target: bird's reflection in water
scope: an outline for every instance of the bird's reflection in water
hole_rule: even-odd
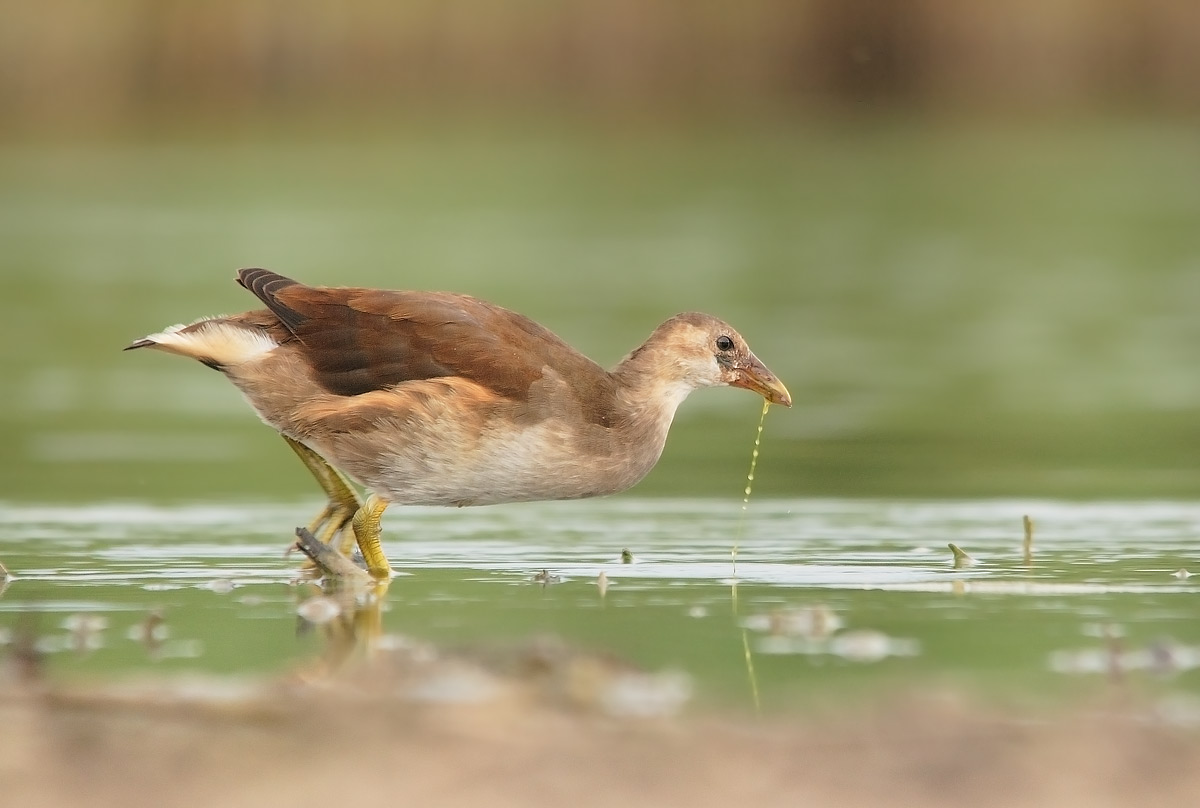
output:
[[[297,608],[300,634],[319,633],[324,642],[320,655],[297,672],[300,679],[308,684],[352,680],[356,697],[374,697],[382,704],[397,700],[410,704],[552,705],[622,716],[655,717],[673,714],[691,697],[691,678],[679,671],[647,671],[614,655],[577,649],[555,636],[534,636],[518,642],[470,644],[464,647],[443,648],[417,638],[383,633],[382,620],[389,580],[377,580],[305,529],[299,529],[297,547],[313,561],[312,580],[301,585],[303,594]]]
[[[369,662],[374,659],[382,632],[382,607],[389,583],[327,576],[320,581],[303,584],[302,598],[297,608],[297,635],[303,636],[316,632],[322,637],[324,647],[318,660],[305,672],[307,678],[318,679],[333,675],[350,665]]]
[[[312,681],[324,679],[345,669],[374,659],[382,632],[382,609],[390,581],[373,577],[329,545],[319,541],[306,529],[298,527],[296,547],[311,560],[313,566],[304,573],[312,579],[298,586],[300,598],[297,608],[297,635],[304,636],[314,632],[319,633],[325,643],[320,656],[300,672],[302,678]]]

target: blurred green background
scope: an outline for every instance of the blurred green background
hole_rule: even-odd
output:
[[[0,1],[0,499],[31,500],[260,498],[316,495],[302,468],[217,374],[172,356],[120,353],[126,343],[171,323],[252,307],[254,300],[231,281],[236,268],[260,264],[315,284],[447,289],[475,294],[531,315],[604,364],[613,364],[673,312],[700,308],[730,319],[791,389],[797,406],[768,416],[757,491],[762,495],[1194,497],[1200,489],[1200,316],[1200,5],[1172,0],[1028,0],[991,6],[944,0],[840,0],[705,2],[330,3],[326,2]],[[759,407],[744,391],[703,391],[683,405],[662,463],[638,492],[739,496]]]

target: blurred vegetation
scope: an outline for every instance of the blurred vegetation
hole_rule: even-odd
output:
[[[106,0],[51,0],[43,5],[0,0],[0,105],[22,122],[126,122],[131,118],[169,114],[230,116],[282,110],[479,107],[505,112],[547,104],[579,110],[771,109],[780,106],[874,102],[921,108],[1072,107],[1101,103],[1195,110],[1200,101],[1200,6],[1189,0],[1017,0],[996,4],[940,0],[614,0],[509,0],[503,3],[422,0],[331,3],[314,0]]]
[[[532,315],[602,362],[613,363],[670,313],[699,308],[730,318],[795,394],[797,409],[768,416],[758,490],[762,494],[1194,496],[1200,488],[1200,375],[1196,371],[1200,250],[1200,5],[1174,0],[1024,1],[994,6],[939,0],[766,2],[459,3],[137,2],[21,4],[0,0],[0,391],[0,498],[259,496],[314,493],[302,470],[218,376],[174,357],[120,354],[126,342],[172,323],[252,305],[230,280],[236,267],[262,264],[312,283],[455,289],[491,299]],[[739,494],[759,408],[743,391],[706,391],[685,404],[662,464],[641,492]]]

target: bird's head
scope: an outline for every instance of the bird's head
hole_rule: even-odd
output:
[[[663,383],[676,385],[685,392],[700,387],[723,386],[741,387],[762,395],[768,402],[790,407],[792,403],[791,395],[781,381],[757,358],[737,331],[718,318],[703,313],[684,313],[671,318],[657,329],[638,352],[651,351],[655,360],[655,370]]]

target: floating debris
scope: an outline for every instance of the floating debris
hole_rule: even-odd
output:
[[[196,639],[189,639],[185,640],[173,640],[165,642],[157,654],[158,659],[176,658],[174,659],[195,658],[202,656],[205,647],[203,641]]]
[[[1102,647],[1060,650],[1051,653],[1048,662],[1049,668],[1056,673],[1081,675],[1086,674],[1105,674],[1118,675],[1125,672],[1146,671],[1162,676],[1171,676],[1200,667],[1200,646],[1183,645],[1170,638],[1162,638],[1149,644],[1144,648],[1124,650],[1119,642],[1114,641]]]
[[[500,695],[503,689],[496,677],[481,669],[463,664],[454,664],[438,667],[425,678],[409,687],[404,693],[407,698],[417,702],[443,704],[476,704],[488,702]]]
[[[544,569],[530,577],[531,582],[537,583],[544,587],[553,584],[558,584],[563,582],[563,577],[556,573],[552,573],[545,569]]]
[[[814,641],[801,637],[792,637],[777,635],[769,635],[758,640],[754,649],[759,653],[769,655],[795,655],[818,656],[826,653],[827,647],[825,642]]]
[[[621,563],[626,564],[630,564],[634,563],[634,557],[632,552],[628,548],[622,549],[620,556]]]
[[[339,616],[342,612],[342,608],[338,602],[332,598],[325,596],[315,596],[302,601],[296,609],[298,615],[308,622],[317,625],[328,623]]]
[[[1200,699],[1188,694],[1180,693],[1174,693],[1166,696],[1155,705],[1155,712],[1160,720],[1169,725],[1192,730],[1200,728]]]
[[[141,622],[129,627],[126,637],[143,645],[152,656],[158,654],[161,650],[162,645],[167,639],[170,633],[161,609],[153,609]]]
[[[1123,668],[1120,654],[1107,647],[1066,650],[1058,650],[1051,653],[1048,660],[1048,666],[1051,671],[1064,674],[1101,674],[1110,672],[1115,668]]]
[[[0,581],[6,581],[11,577],[9,572],[2,562],[0,562]]]
[[[69,647],[79,653],[85,653],[97,650],[104,646],[103,633],[108,626],[108,619],[102,615],[77,613],[66,616],[62,623],[62,628],[68,632]]]
[[[209,590],[218,594],[227,594],[233,591],[235,586],[232,580],[224,578],[211,580],[200,587]]]
[[[0,676],[6,677],[11,674],[19,681],[30,682],[41,680],[44,676],[44,655],[38,635],[38,614],[26,612],[18,616],[16,625],[7,639],[8,650],[4,655],[0,655]]]
[[[382,635],[376,643],[379,664],[361,684],[381,689],[376,692],[398,695],[405,700],[453,706],[486,703],[529,704],[529,699],[624,718],[643,719],[672,715],[692,697],[692,681],[687,674],[672,671],[648,672],[612,654],[596,653],[573,648],[554,635],[536,635],[516,645],[508,644],[444,648],[401,635]]]
[[[608,578],[605,572],[601,571],[597,577],[596,584],[599,594],[602,599],[605,598],[609,584]]]
[[[1178,579],[1185,580],[1195,575],[1184,568],[1180,568],[1180,569],[1170,574],[1174,577]]]
[[[967,568],[975,565],[979,563],[954,543],[947,544],[953,555],[953,565],[955,569]]]
[[[706,606],[700,605],[692,605],[687,611],[687,616],[694,619],[700,619],[708,616],[709,612]]]
[[[762,654],[779,655],[836,656],[851,662],[872,663],[881,661],[889,657],[916,656],[920,653],[920,644],[916,639],[892,637],[876,630],[862,629],[833,635],[827,640],[817,640],[801,637],[771,636],[762,638],[757,645],[757,650]]]
[[[851,631],[835,635],[829,642],[829,653],[853,662],[868,663],[877,662],[892,656],[915,656],[919,654],[920,646],[917,640],[909,638],[896,638],[878,631],[866,629]]]
[[[783,637],[798,637],[812,641],[823,641],[842,628],[844,623],[834,610],[825,604],[815,604],[796,608],[774,610],[765,614],[753,615],[745,619],[742,624],[744,628]]]
[[[154,609],[140,622],[129,627],[126,633],[127,638],[143,645],[151,659],[158,660],[173,658],[196,658],[202,655],[204,648],[203,642],[197,639],[183,640],[170,640],[170,630],[161,609]]]
[[[408,661],[418,664],[428,664],[436,660],[439,655],[435,646],[427,642],[403,635],[395,634],[384,634],[375,639],[375,650],[401,656]]]
[[[599,703],[603,711],[613,716],[627,718],[656,718],[675,715],[691,697],[693,692],[691,678],[685,673],[674,671],[664,671],[659,673],[625,672],[613,676],[600,693]]]
[[[836,656],[854,662],[871,663],[893,656],[914,656],[920,653],[920,644],[916,639],[892,637],[878,630],[860,629],[842,632],[843,619],[827,604],[816,604],[811,606],[778,610],[748,617],[742,623],[743,628],[767,633],[757,644],[757,650],[762,654],[781,655]]]
[[[1126,636],[1126,630],[1122,625],[1113,623],[1089,623],[1082,626],[1082,633],[1086,636],[1101,638],[1108,640]]]
[[[1160,676],[1170,676],[1200,666],[1200,648],[1180,645],[1173,640],[1167,638],[1151,642],[1145,650],[1149,657],[1147,669]]]
[[[1023,561],[1025,566],[1030,566],[1032,562],[1033,536],[1034,530],[1034,520],[1028,515],[1023,515],[1024,538],[1023,545]]]

